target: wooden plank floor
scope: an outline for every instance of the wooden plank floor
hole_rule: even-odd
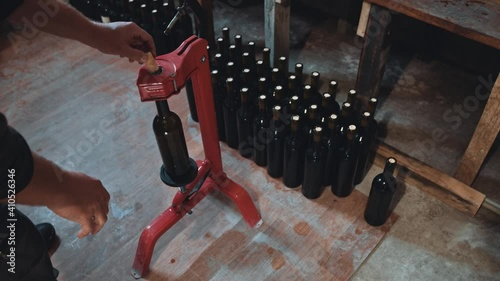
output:
[[[6,114],[10,123],[24,135],[33,150],[67,168],[80,171],[101,179],[111,194],[111,209],[108,222],[98,235],[80,240],[76,238],[77,225],[57,217],[44,208],[21,207],[36,223],[46,221],[54,223],[63,243],[52,258],[54,264],[61,272],[59,280],[97,280],[116,281],[133,280],[129,273],[140,233],[146,225],[169,205],[176,190],[162,185],[158,175],[161,161],[150,125],[155,113],[154,104],[141,103],[134,84],[138,66],[111,56],[105,55],[72,41],[59,39],[48,35],[41,35],[21,45],[17,54],[4,42],[0,46],[8,46],[0,52],[0,110]],[[264,219],[264,223],[259,229],[249,229],[233,204],[221,194],[213,194],[201,202],[195,209],[193,215],[185,217],[159,240],[152,262],[152,270],[145,280],[347,280],[370,254],[398,218],[394,213],[387,224],[378,228],[367,226],[362,215],[367,197],[356,190],[349,198],[336,198],[328,189],[318,200],[308,200],[301,195],[300,190],[287,189],[279,181],[269,178],[263,170],[222,144],[223,160],[228,175],[249,191]],[[171,98],[170,105],[180,116],[183,121],[191,157],[198,159],[204,157],[197,123],[187,120],[188,108],[184,96]]]

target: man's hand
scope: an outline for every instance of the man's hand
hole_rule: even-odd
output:
[[[98,24],[96,23],[97,26],[92,34],[89,43],[87,44],[107,54],[115,54],[121,57],[127,57],[130,62],[137,61],[142,64],[146,61],[146,52],[151,51],[155,56],[156,52],[155,47],[152,37],[149,34],[134,23],[130,22],[112,22],[114,23]]]
[[[135,23],[127,22],[115,22],[106,24],[93,22],[91,21],[62,0],[24,0],[22,5],[15,10],[7,19],[11,24],[24,24],[23,20],[35,18],[39,14],[45,15],[47,7],[54,11],[50,16],[46,24],[41,25],[37,25],[38,30],[53,34],[61,37],[73,39],[95,48],[107,54],[115,54],[120,56],[129,58],[130,61],[144,62],[143,58],[146,52],[151,51],[155,56],[156,52],[152,37],[145,31],[139,27]]]
[[[54,163],[42,157],[33,152],[34,171],[32,179],[26,188],[17,194],[16,200],[19,204],[23,204],[35,206],[45,206],[58,215],[81,225],[81,229],[78,233],[78,237],[82,238],[91,233],[95,234],[100,231],[107,220],[107,215],[109,211],[108,203],[109,205],[110,196],[100,181],[83,174],[63,170]]]
[[[50,203],[47,207],[61,217],[79,223],[81,227],[77,237],[82,238],[90,234],[95,234],[101,230],[107,220],[107,215],[109,211],[109,204],[110,196],[100,181],[83,174],[72,172],[65,172],[62,176],[62,180],[64,187],[60,196],[59,200]]]

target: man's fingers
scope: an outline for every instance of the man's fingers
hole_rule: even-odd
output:
[[[124,49],[125,56],[129,58],[129,60],[136,61],[142,64],[147,60],[147,56],[145,53],[130,46],[127,46],[125,50]]]
[[[138,38],[141,42],[142,45],[145,45],[146,50],[143,51],[148,51],[152,52],[153,56],[156,56],[156,50],[155,46],[154,41],[151,35],[144,30],[140,28],[139,27],[138,34]]]
[[[95,215],[94,227],[92,233],[94,235],[98,233],[102,228],[106,222],[107,220],[107,215],[101,212],[100,212]]]
[[[82,223],[81,221],[81,228],[77,235],[80,239],[85,237],[91,233],[92,233],[95,226],[91,216],[90,218],[86,218]]]

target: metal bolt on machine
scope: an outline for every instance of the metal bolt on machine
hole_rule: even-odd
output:
[[[153,121],[153,127],[163,163],[160,172],[160,178],[167,185],[180,188],[172,200],[172,205],[151,222],[143,231],[140,237],[131,274],[136,278],[141,278],[148,273],[152,255],[157,240],[186,214],[191,214],[194,207],[211,192],[216,190],[226,195],[236,204],[244,219],[251,228],[259,227],[262,223],[261,217],[247,191],[237,183],[228,178],[223,169],[217,129],[207,50],[207,40],[192,36],[186,40],[174,51],[150,60],[139,70],[137,84],[142,102],[155,101],[158,110],[158,114]],[[189,157],[180,119],[174,112],[170,111],[167,100],[174,95],[179,94],[189,78],[192,80],[201,133],[205,159],[195,161]]]

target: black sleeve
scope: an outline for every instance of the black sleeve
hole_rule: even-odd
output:
[[[0,0],[0,21],[2,21],[6,19],[13,11],[23,3],[23,0]]]
[[[34,168],[33,159],[30,148],[22,136],[15,130],[7,125],[7,121],[4,115],[0,112],[0,200],[7,197],[9,174],[9,169],[15,169],[14,177],[16,190],[16,194],[23,190],[28,184],[30,182],[33,175]]]

